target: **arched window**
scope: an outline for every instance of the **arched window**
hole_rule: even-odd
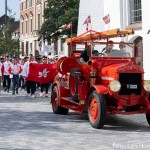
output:
[[[34,31],[33,30],[33,14],[34,13],[30,12],[30,32]]]
[[[142,20],[142,15],[141,4],[141,0],[129,0],[130,4],[130,22],[131,24],[139,22],[143,21]]]
[[[28,16],[26,12],[25,17],[25,32],[27,35],[28,31]]]

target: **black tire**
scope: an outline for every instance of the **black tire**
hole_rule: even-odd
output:
[[[106,100],[104,95],[100,95],[96,92],[98,91],[93,91],[90,95],[88,101],[88,116],[90,123],[93,128],[99,129],[103,127],[106,121]]]
[[[149,125],[150,125],[150,114],[146,114],[146,118]]]
[[[60,102],[59,96],[58,87],[56,86],[54,86],[52,90],[52,93],[51,100],[53,113],[58,114],[68,114],[69,109],[59,106],[59,100]]]

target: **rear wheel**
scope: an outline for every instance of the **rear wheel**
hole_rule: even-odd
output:
[[[149,125],[150,125],[150,114],[146,114],[146,118]]]
[[[104,95],[100,95],[95,91],[93,91],[90,95],[88,101],[88,115],[91,126],[98,129],[103,127],[105,123],[106,119],[106,101]]]
[[[56,86],[55,85],[52,91],[52,95],[51,99],[52,105],[52,109],[55,114],[68,114],[69,109],[59,106],[60,97],[59,96],[58,87]]]

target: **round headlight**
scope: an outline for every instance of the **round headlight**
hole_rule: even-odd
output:
[[[146,91],[150,92],[150,80],[146,80],[148,81],[144,81],[144,86],[143,86]]]
[[[118,92],[120,90],[121,86],[120,82],[116,80],[114,80],[110,82],[109,86],[111,91],[116,92]]]

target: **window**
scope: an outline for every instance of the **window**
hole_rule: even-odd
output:
[[[24,31],[23,21],[21,24],[22,24],[22,34],[24,34],[23,30]]]
[[[24,56],[24,42],[22,42],[21,45],[22,56]]]
[[[26,0],[25,6],[27,10],[28,4],[28,0]]]
[[[135,23],[140,22],[142,21],[142,17],[141,4],[141,0],[130,0],[130,22],[131,24]]]
[[[23,10],[26,9],[26,4],[24,0],[23,5]]]
[[[38,14],[38,31],[40,28],[40,14]]]
[[[41,0],[37,0],[37,4],[40,4],[41,2]]]
[[[61,38],[61,51],[64,51],[64,45],[65,41],[64,38]]]
[[[21,4],[21,12],[24,8],[23,7],[23,1]]]
[[[30,53],[32,53],[32,43],[30,43]]]
[[[32,0],[30,0],[29,6],[32,7]]]
[[[28,33],[28,21],[26,21],[26,33]]]
[[[33,24],[33,22],[31,18],[30,21],[30,30],[32,33],[33,30],[33,26],[32,28]]]

